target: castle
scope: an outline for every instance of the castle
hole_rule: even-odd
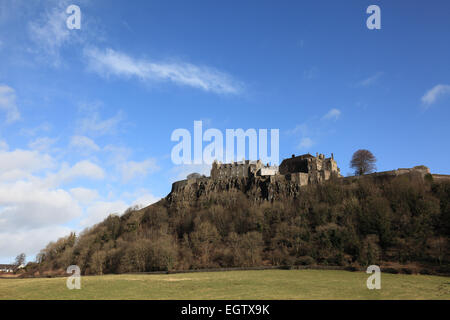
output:
[[[239,190],[249,195],[255,199],[281,199],[286,196],[295,197],[300,193],[300,187],[320,183],[335,177],[346,183],[367,177],[379,180],[389,179],[404,175],[415,176],[424,178],[428,175],[437,181],[450,181],[450,175],[442,175],[430,174],[430,169],[422,165],[411,168],[402,168],[395,170],[371,173],[361,176],[342,177],[333,154],[327,158],[322,154],[311,155],[310,153],[284,159],[279,166],[271,166],[260,161],[254,161],[246,160],[225,164],[215,161],[212,165],[210,178],[196,173],[188,175],[186,180],[177,181],[172,184],[172,190],[169,196],[170,201],[193,201],[203,194],[210,194],[232,189]]]
[[[275,166],[265,165],[259,160],[255,161],[246,160],[225,164],[215,161],[212,165],[211,174],[211,178],[216,180],[230,178],[270,177],[277,178],[282,178],[276,176],[284,176],[287,180],[291,180],[297,182],[302,185],[321,182],[329,179],[333,176],[340,177],[340,171],[332,153],[330,158],[325,158],[324,154],[320,154],[316,153],[316,157],[310,154],[306,154],[298,156],[292,155],[292,157],[283,160],[279,167]]]

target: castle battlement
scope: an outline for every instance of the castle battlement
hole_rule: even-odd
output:
[[[259,160],[256,161],[246,160],[236,162],[224,164],[220,162],[214,161],[212,165],[211,174],[211,178],[216,179],[220,179],[236,177],[245,178],[258,175],[262,168],[268,168]]]
[[[225,164],[216,161],[212,164],[211,175],[211,179],[242,178],[276,176],[281,175],[286,176],[290,179],[297,181],[302,185],[318,182],[330,179],[334,175],[340,178],[340,171],[332,153],[330,158],[326,158],[324,154],[316,154],[316,156],[306,154],[298,156],[294,155],[290,158],[283,160],[280,166],[271,166],[268,164],[264,165],[260,160],[255,161],[245,160]]]

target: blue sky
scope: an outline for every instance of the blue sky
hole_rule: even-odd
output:
[[[0,1],[0,263],[8,263],[22,251],[31,258],[49,241],[99,222],[111,212],[120,212],[134,204],[147,205],[170,193],[171,183],[193,171],[208,172],[208,166],[175,166],[169,157],[175,144],[169,138],[176,128],[185,128],[192,132],[194,120],[202,120],[204,128],[280,129],[280,159],[296,154],[321,152],[328,155],[333,152],[344,176],[351,172],[348,165],[353,152],[360,148],[370,149],[378,159],[378,171],[425,164],[435,173],[449,174],[450,62],[450,3],[445,1],[144,1],[72,0],[68,1]],[[366,7],[376,3],[381,9],[381,30],[368,30]],[[81,8],[81,30],[68,30],[66,8],[73,3]]]

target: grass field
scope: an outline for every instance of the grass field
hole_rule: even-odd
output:
[[[381,290],[367,290],[366,281],[369,275],[363,272],[356,272],[325,270],[261,270],[253,271],[206,272],[177,274],[137,275],[128,274],[123,275],[87,276],[81,278],[81,290],[69,290],[66,286],[66,278],[6,279],[0,279],[0,299],[446,299],[450,299],[450,277],[444,277],[421,275],[381,274]]]

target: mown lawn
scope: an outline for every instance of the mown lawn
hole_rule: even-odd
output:
[[[69,290],[66,286],[66,278],[8,279],[0,279],[0,299],[446,299],[450,299],[450,277],[444,277],[421,275],[407,275],[381,274],[381,290],[367,290],[366,281],[369,275],[363,272],[356,272],[325,270],[259,270],[252,271],[205,272],[163,275],[121,275],[87,276],[81,278],[81,290]]]

